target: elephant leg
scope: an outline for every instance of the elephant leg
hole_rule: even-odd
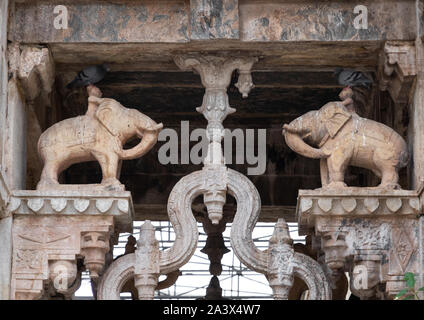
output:
[[[59,184],[58,179],[58,175],[59,167],[57,163],[53,161],[46,161],[43,168],[40,179],[39,183],[37,185],[37,190],[44,189],[48,188],[49,185],[52,185]]]
[[[329,183],[326,187],[333,188],[342,188],[348,186],[344,182],[344,177],[345,171],[348,165],[353,154],[353,148],[348,149],[346,148],[341,148],[333,151],[331,155],[327,160],[328,171],[329,175]]]
[[[120,184],[119,180],[117,178],[118,169],[118,165],[119,159],[117,155],[113,153],[109,154],[107,154],[99,152],[96,152],[92,154],[96,158],[100,165],[102,170],[102,179],[101,184]]]
[[[378,170],[380,169],[371,169],[374,174],[379,178],[381,179],[382,177],[382,173]]]
[[[399,179],[397,171],[395,167],[393,166],[388,167],[384,168],[381,169],[382,175],[381,182],[379,186],[379,187],[391,189],[399,189],[400,187],[398,183],[398,179]]]
[[[117,171],[116,177],[119,181],[120,173],[121,175],[122,164],[122,160],[118,160]]]
[[[321,181],[322,187],[325,187],[329,182],[329,175],[328,170],[327,159],[326,158],[322,158],[321,160],[320,158],[320,171]]]

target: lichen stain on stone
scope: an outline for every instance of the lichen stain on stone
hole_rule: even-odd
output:
[[[410,33],[414,23],[410,21],[400,21],[393,16],[393,12],[408,12],[412,10],[409,3],[397,4],[396,10],[392,10],[391,4],[386,2],[368,4],[368,27],[364,29],[356,29],[354,23],[359,14],[354,13],[354,6],[345,2],[339,3],[311,4],[305,5],[292,3],[284,5],[273,3],[258,6],[251,3],[240,6],[242,18],[243,41],[267,40],[272,41],[305,41],[309,40],[326,41],[355,40],[381,40],[397,38]],[[257,19],[262,22],[265,17],[269,20],[269,24],[263,23],[256,23]]]
[[[259,19],[262,25],[262,26],[267,27],[269,26],[269,19],[265,17],[263,17]]]
[[[155,21],[159,21],[164,19],[168,19],[168,15],[155,14],[152,21],[155,22]]]
[[[19,23],[14,35],[18,39],[26,39],[23,41],[53,41],[76,42],[80,41],[103,42],[153,41],[157,42],[164,41],[176,42],[187,41],[188,37],[179,31],[183,25],[188,25],[188,6],[183,2],[173,2],[172,6],[165,2],[150,2],[144,5],[130,3],[125,5],[111,3],[94,5],[90,4],[71,4],[67,6],[69,18],[67,30],[57,30],[53,28],[54,17],[53,13],[54,5],[34,6],[17,6],[15,23],[22,20],[38,21],[45,16],[42,20],[49,23],[32,23],[27,25]],[[35,32],[41,40],[32,39]],[[30,30],[28,25],[34,25]],[[48,32],[44,32],[45,27]]]
[[[191,0],[191,39],[236,38],[238,38],[239,33],[238,26],[238,6],[236,6],[237,1],[231,0],[211,0],[204,2],[200,2],[196,0]]]
[[[185,25],[183,24],[178,30],[178,32],[183,38],[188,39],[187,29],[188,29],[187,25]]]
[[[141,24],[142,25],[147,21],[148,17],[148,12],[146,7],[142,5],[138,8],[137,9],[136,18]]]

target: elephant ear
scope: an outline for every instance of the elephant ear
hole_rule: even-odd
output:
[[[324,125],[332,139],[344,125],[352,116],[343,106],[337,103],[332,103],[328,107],[324,109]]]
[[[99,121],[112,135],[116,136],[118,133],[116,128],[113,124],[114,121],[116,121],[116,115],[114,115],[113,108],[110,104],[106,102],[102,102],[96,111],[95,115],[96,117]]]

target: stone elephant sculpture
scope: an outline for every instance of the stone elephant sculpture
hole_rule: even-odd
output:
[[[283,126],[283,135],[288,146],[294,151],[306,157],[320,159],[321,181],[323,187],[332,188],[346,187],[344,180],[344,174],[347,166],[353,166],[365,168],[373,171],[382,180],[378,187],[392,189],[399,188],[398,181],[398,170],[408,164],[408,155],[407,146],[403,138],[392,129],[386,125],[361,117],[354,112],[350,111],[340,102],[329,102],[320,109],[315,111],[311,111],[297,118],[290,123]]]
[[[89,96],[89,108],[94,105],[94,111],[90,110],[86,115],[71,118],[58,122],[43,132],[38,141],[38,152],[44,163],[40,181],[37,186],[38,191],[58,186],[58,175],[71,165],[76,163],[97,160],[101,167],[103,177],[101,185],[123,187],[118,180],[118,172],[120,160],[134,159],[142,156],[152,148],[157,141],[158,135],[163,126],[137,110],[126,108],[117,101],[113,99]],[[126,142],[136,136],[142,140],[134,147],[130,149],[122,149]]]

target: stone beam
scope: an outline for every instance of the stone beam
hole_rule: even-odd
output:
[[[188,29],[190,8],[186,1],[131,1],[115,3],[94,1],[71,1],[45,1],[41,4],[37,2],[16,3],[14,17],[10,25],[11,30],[9,36],[19,42],[146,42],[185,42],[189,41]],[[54,13],[54,8],[58,5],[63,5],[67,8],[68,29],[55,29],[53,20],[59,15]]]
[[[231,40],[271,42],[326,41],[371,41],[394,40],[413,40],[416,35],[416,1],[412,0],[395,1],[347,1],[317,2],[312,0],[299,2],[289,1],[259,1],[247,0],[243,1],[231,0],[218,1],[206,0],[175,1],[171,0],[155,1],[148,0],[144,1],[102,2],[94,1],[46,0],[41,3],[37,1],[20,1],[16,3],[9,35],[10,40],[27,43],[76,42],[101,42],[108,43],[147,42],[182,43],[194,40],[214,40],[218,39]],[[67,8],[68,29],[56,29],[53,24],[59,13],[53,13],[56,5],[63,5]],[[354,12],[356,5],[363,5],[367,10],[367,28],[357,30],[354,23],[360,13]],[[399,16],[406,17],[399,20]]]

